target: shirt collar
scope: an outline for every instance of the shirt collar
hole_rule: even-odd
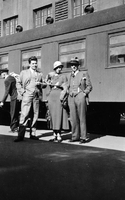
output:
[[[74,74],[76,76],[79,71],[78,69]]]
[[[9,74],[7,75],[6,76],[4,80],[6,80],[8,78]]]
[[[33,73],[37,71],[35,70],[33,70],[30,66],[30,71]]]

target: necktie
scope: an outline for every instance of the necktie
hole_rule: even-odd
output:
[[[72,77],[75,77],[75,75],[73,71],[71,74]]]

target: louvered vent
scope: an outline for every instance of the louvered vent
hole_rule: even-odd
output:
[[[60,0],[62,1],[55,2],[55,21],[57,21],[64,20],[68,18],[68,0]]]

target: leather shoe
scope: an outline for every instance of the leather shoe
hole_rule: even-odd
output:
[[[11,131],[15,132],[18,132],[18,128],[16,128]]]
[[[18,132],[18,128],[14,129],[13,129],[8,132],[13,133]]]
[[[78,142],[80,140],[76,140],[70,139],[69,142]]]
[[[39,140],[39,138],[33,135],[30,135],[30,139],[37,140]]]
[[[57,141],[57,137],[54,138],[49,140],[51,142],[56,142]]]
[[[80,140],[79,144],[83,144],[89,142],[89,138],[85,138],[87,139],[80,139]]]
[[[13,141],[15,142],[19,142],[23,141],[23,138],[17,138]]]

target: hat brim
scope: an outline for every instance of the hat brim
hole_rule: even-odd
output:
[[[63,65],[58,65],[58,66],[54,68],[54,70],[61,67],[63,68]]]
[[[3,73],[10,71],[7,69],[3,70],[5,69],[1,70],[0,71],[0,75]]]
[[[69,63],[72,67],[72,65],[79,66],[79,62],[73,61],[72,61]]]

